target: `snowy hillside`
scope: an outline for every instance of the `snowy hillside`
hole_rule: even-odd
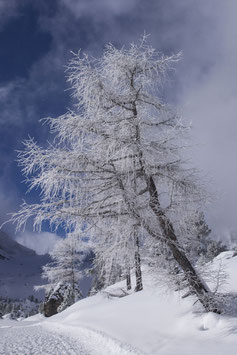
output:
[[[33,290],[34,285],[39,285],[45,283],[41,278],[41,270],[42,266],[49,262],[49,255],[37,255],[34,251],[23,246],[12,239],[4,232],[0,231],[0,296],[4,298],[9,298],[13,299],[20,298],[24,299],[31,295],[33,295],[39,299],[44,299],[44,291],[37,292]]]
[[[97,295],[81,300],[63,312],[48,319],[38,315],[21,322],[13,322],[7,325],[4,320],[0,321],[0,327],[11,325],[12,328],[1,329],[0,351],[5,348],[5,355],[13,353],[13,349],[20,345],[22,350],[21,354],[33,353],[38,354],[46,353],[50,346],[57,348],[59,352],[67,354],[116,355],[140,354],[155,355],[224,355],[235,355],[237,347],[237,317],[228,314],[218,315],[211,313],[203,313],[197,305],[193,306],[194,299],[188,298],[182,299],[179,292],[166,291],[158,284],[154,285],[154,278],[147,269],[144,276],[144,290],[122,298],[114,297],[109,297],[108,293],[120,293],[125,284],[121,282],[111,286]],[[211,267],[217,270],[222,266],[228,275],[228,282],[225,286],[226,291],[237,292],[237,257],[234,252],[224,252],[215,259]],[[36,332],[42,339],[38,353],[34,347],[34,341],[37,337]],[[8,342],[9,338],[15,337],[15,342]],[[25,337],[25,348],[21,341]],[[28,339],[30,334],[33,340]],[[16,337],[17,333],[22,338]]]
[[[101,293],[93,297],[80,301],[68,309],[47,321],[47,326],[51,329],[57,328],[58,324],[72,333],[76,335],[78,326],[84,327],[102,332],[123,343],[127,343],[147,354],[172,355],[197,355],[210,354],[221,355],[225,354],[235,355],[237,346],[237,318],[226,315],[219,316],[212,313],[206,314],[200,313],[200,307],[193,307],[194,300],[190,298],[182,299],[179,292],[165,292],[158,284],[153,289],[154,279],[147,271],[144,278],[144,291],[121,298],[108,298],[107,292]],[[232,252],[224,252],[215,259],[212,265],[217,271],[221,264],[228,276],[225,291],[237,292],[237,256]],[[115,290],[126,285],[122,282],[111,287],[105,291]]]

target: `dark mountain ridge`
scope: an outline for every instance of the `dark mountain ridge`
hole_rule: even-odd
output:
[[[37,291],[33,290],[35,285],[41,285],[47,282],[41,278],[42,266],[50,261],[49,255],[38,255],[32,250],[14,241],[7,233],[0,231],[0,297],[14,299],[24,299],[32,295],[39,299],[44,299],[44,290]]]

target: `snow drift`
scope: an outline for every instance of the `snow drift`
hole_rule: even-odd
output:
[[[181,299],[181,293],[162,289],[157,282],[154,288],[154,276],[147,269],[144,273],[144,290],[125,297],[110,297],[109,293],[114,293],[125,287],[125,282],[120,282],[93,296],[80,301],[61,313],[41,323],[49,329],[69,334],[75,338],[79,336],[82,328],[116,340],[123,344],[129,344],[138,351],[146,354],[173,355],[201,355],[205,354],[214,355],[235,355],[237,346],[237,318],[228,314],[218,315],[211,313],[203,313],[200,307],[192,306],[195,300],[191,298]],[[223,252],[210,265],[217,270],[222,265],[225,269],[228,278],[220,291],[231,292],[237,292],[237,257],[234,252]],[[110,354],[106,349],[100,350],[102,355],[113,354],[110,348]]]

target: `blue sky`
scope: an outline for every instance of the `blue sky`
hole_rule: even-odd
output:
[[[106,43],[111,42],[117,46],[126,45],[133,41],[137,41],[144,31],[150,34],[150,43],[160,51],[168,54],[183,50],[183,58],[166,90],[167,99],[181,108],[188,120],[193,122],[193,131],[194,145],[192,153],[195,165],[202,171],[209,189],[215,192],[218,197],[212,204],[207,212],[207,217],[212,229],[219,231],[237,227],[236,213],[237,209],[237,190],[235,184],[237,176],[237,168],[235,163],[237,118],[236,96],[237,92],[236,73],[237,46],[236,42],[237,26],[235,18],[237,4],[235,0],[165,0],[55,0],[51,1],[39,0],[0,0],[0,167],[0,222],[6,220],[7,213],[18,210],[22,199],[34,202],[38,197],[36,192],[26,196],[26,186],[22,182],[23,178],[16,161],[16,150],[22,148],[21,142],[29,136],[36,138],[37,142],[42,145],[49,139],[47,127],[41,125],[38,120],[43,117],[61,115],[72,103],[65,79],[65,67],[71,56],[71,51],[83,50],[95,56],[100,55]],[[6,224],[5,229],[13,234],[14,227]],[[27,228],[27,239],[31,233],[30,224]]]

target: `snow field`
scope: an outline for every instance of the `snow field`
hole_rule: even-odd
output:
[[[50,318],[45,318],[39,315],[31,317],[21,322],[15,322],[8,320],[0,320],[0,355],[7,355],[15,354],[20,355],[47,355],[51,354],[58,355],[68,354],[101,355],[236,355],[237,343],[237,317],[228,314],[220,315],[209,313],[203,313],[200,307],[192,306],[196,299],[188,298],[182,299],[180,294],[171,290],[165,292],[157,280],[154,285],[154,278],[148,269],[144,271],[144,290],[121,298],[115,297],[108,297],[108,292],[119,293],[120,288],[126,286],[124,281],[111,286],[97,295],[81,300],[64,311]],[[236,292],[237,266],[237,256],[232,252],[225,252],[215,259],[212,266],[217,269],[221,263],[225,266],[225,270],[229,277],[225,286],[226,291]]]

